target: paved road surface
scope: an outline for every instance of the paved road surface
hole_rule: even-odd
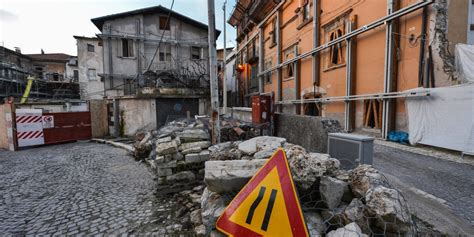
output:
[[[152,201],[154,190],[153,176],[144,165],[137,162],[125,154],[123,150],[105,145],[90,143],[81,142],[43,147],[14,152],[0,150],[0,234],[66,234],[71,235],[79,233],[87,234],[106,233],[129,233],[149,223],[152,217]]]
[[[374,152],[374,166],[384,173],[401,181],[403,184],[423,191],[445,201],[445,205],[456,215],[463,219],[474,228],[474,166],[467,164],[463,164],[408,152],[400,149],[379,145],[375,145]]]

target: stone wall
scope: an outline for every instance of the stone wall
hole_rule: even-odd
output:
[[[318,152],[327,153],[327,147],[328,133],[333,132],[342,132],[342,129],[338,121],[334,119],[320,117],[277,113],[275,116],[275,136],[286,138],[288,142],[301,145],[310,152]]]

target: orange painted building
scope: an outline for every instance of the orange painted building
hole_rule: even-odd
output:
[[[421,3],[417,0],[290,0],[286,1],[238,0],[228,23],[237,28],[237,67],[241,100],[244,106],[249,106],[250,96],[260,93],[274,93],[276,101],[302,101],[298,103],[281,103],[279,112],[330,117],[338,119],[343,126],[347,120],[346,130],[364,130],[379,133],[385,122],[388,130],[407,130],[407,121],[403,97],[387,100],[390,106],[384,104],[382,100],[368,96],[347,103],[337,97],[353,95],[360,97],[365,95],[378,94],[389,92],[401,92],[422,86],[431,87],[438,85],[444,86],[457,84],[457,81],[441,69],[445,63],[442,52],[445,45],[439,39],[439,24],[445,22],[449,24],[456,23],[456,27],[450,27],[450,31],[445,33],[449,42],[466,42],[467,28],[467,7],[470,1],[439,4],[435,9],[429,2],[415,9],[408,14],[404,14],[392,21],[392,44],[386,43],[387,21],[350,39],[350,50],[347,50],[348,41],[344,40],[312,55],[297,60],[288,64],[284,62],[346,35],[351,31],[361,29],[389,15],[388,3],[393,2],[392,13]],[[392,88],[385,91],[386,50],[388,45],[392,45],[391,82]],[[307,103],[305,100],[315,98],[329,98],[327,102]],[[386,121],[382,121],[385,105],[390,118]],[[449,21],[439,16],[442,10],[447,10]],[[351,88],[347,90],[348,73],[350,74]],[[457,15],[452,13],[455,9],[459,10]],[[346,113],[346,106],[351,108]]]

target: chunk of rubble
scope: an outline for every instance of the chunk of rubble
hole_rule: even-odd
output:
[[[311,153],[307,154],[303,153],[291,153],[289,159],[289,165],[292,172],[293,178],[298,188],[304,191],[310,189],[315,182],[321,178],[324,174],[330,174],[334,171],[339,169],[340,162],[337,159],[329,158],[329,156],[325,154],[315,153]]]
[[[229,160],[227,161],[207,161],[205,164],[205,176],[204,180],[207,185],[207,188],[211,191],[221,194],[237,192],[247,183],[264,164],[267,160]]]
[[[355,223],[350,223],[350,224],[332,231],[327,234],[327,237],[364,237],[369,235],[367,235],[362,233],[362,232],[359,226]]]
[[[175,154],[178,150],[177,151],[178,146],[174,140],[173,141],[156,144],[156,148],[155,150],[157,155]]]
[[[267,150],[273,150],[279,147],[283,147],[286,141],[286,138],[267,136],[259,136],[261,137],[256,137],[245,141],[241,143],[238,145],[238,149],[243,153],[247,155],[252,155],[258,151]]]
[[[321,197],[329,209],[333,209],[337,207],[341,202],[343,196],[346,190],[348,190],[348,185],[346,182],[327,176],[323,176],[321,179],[319,188]]]
[[[206,140],[210,140],[209,134],[204,130],[202,129],[186,129],[181,132],[176,132],[176,136],[180,138],[181,142],[185,143],[189,142],[193,142]]]
[[[373,188],[380,185],[384,186],[388,186],[388,182],[377,170],[370,165],[363,164],[365,165],[360,165],[353,170],[350,175],[350,181],[349,181],[352,191],[356,197],[364,197],[369,189]]]
[[[326,224],[319,213],[314,211],[310,211],[308,212],[303,212],[304,217],[308,230],[309,234],[311,237],[315,236],[322,236],[325,232],[326,228]]]
[[[179,151],[181,151],[189,149],[198,147],[202,149],[206,149],[207,148],[211,145],[210,141],[201,141],[197,142],[183,143],[179,146]]]
[[[411,218],[407,203],[405,201],[402,197],[399,191],[382,186],[378,186],[368,190],[365,197],[366,203],[369,213],[375,215],[378,228],[391,232],[398,233],[404,233],[410,230],[411,224]]]
[[[167,176],[167,181],[170,182],[185,182],[194,181],[196,178],[195,174],[193,172],[189,171],[183,171],[173,174]]]
[[[220,216],[224,211],[226,207],[231,201],[232,197],[228,196],[227,197],[211,191],[207,188],[205,188],[201,197],[201,210],[202,210],[201,214],[202,222],[206,228],[206,234],[208,235],[211,230],[215,229],[215,224]]]

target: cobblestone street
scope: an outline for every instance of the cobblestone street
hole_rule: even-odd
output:
[[[122,150],[105,145],[91,143],[80,142],[29,149],[17,152],[0,151],[0,234],[58,234],[62,235],[110,233],[114,234],[123,233],[134,233],[153,222],[154,205],[152,201],[155,187],[152,174],[145,165],[135,161]]]

